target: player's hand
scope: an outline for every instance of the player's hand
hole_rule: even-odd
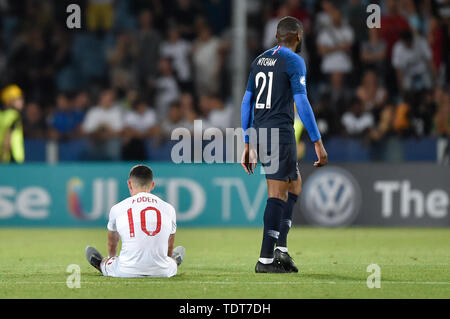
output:
[[[328,156],[326,151],[324,147],[321,139],[314,143],[315,149],[316,154],[318,159],[314,164],[315,167],[320,167],[326,165],[328,162]]]
[[[257,160],[256,151],[252,148],[250,148],[248,143],[246,143],[245,146],[244,151],[242,155],[241,164],[245,171],[250,175],[250,174],[254,174],[254,169],[256,168],[257,164]]]

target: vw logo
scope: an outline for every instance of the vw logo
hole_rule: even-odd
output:
[[[329,227],[344,226],[351,224],[354,220],[359,212],[361,201],[361,192],[358,184],[354,178],[346,171],[340,168],[334,167],[322,168],[318,171],[312,174],[305,183],[301,197],[301,209],[306,219],[311,223],[316,225]]]

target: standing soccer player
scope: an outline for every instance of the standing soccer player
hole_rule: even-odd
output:
[[[285,17],[278,23],[276,36],[278,45],[268,50],[256,58],[252,64],[246,91],[243,98],[241,109],[241,119],[244,136],[245,147],[241,163],[248,174],[253,174],[256,166],[256,151],[248,145],[255,142],[248,129],[252,126],[256,131],[258,153],[267,178],[268,198],[264,214],[264,228],[262,245],[259,259],[255,268],[256,273],[276,273],[299,272],[288,252],[287,245],[287,236],[291,226],[293,208],[301,189],[301,178],[297,164],[297,154],[294,130],[294,101],[298,113],[315,147],[316,154],[318,159],[313,166],[320,167],[327,163],[327,156],[306,91],[306,68],[304,60],[296,53],[300,52],[303,34],[303,28],[301,23],[298,19],[291,17]],[[274,164],[277,169],[273,170]],[[267,139],[261,137],[266,135]]]
[[[88,262],[105,276],[118,277],[171,277],[177,274],[177,266],[181,264],[185,254],[185,250],[181,245],[173,249],[176,229],[176,216],[175,209],[168,203],[150,193],[154,187],[152,170],[148,167],[143,165],[137,165],[131,169],[128,181],[128,186],[131,196],[112,207],[110,212],[108,226],[108,258],[104,258],[95,248],[88,246],[85,252]],[[117,253],[119,238],[122,242],[122,247],[119,257]]]

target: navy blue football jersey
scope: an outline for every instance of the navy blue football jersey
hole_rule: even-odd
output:
[[[306,67],[303,58],[288,48],[280,46],[277,46],[266,51],[255,59],[252,64],[247,85],[247,91],[253,92],[251,104],[253,109],[253,126],[257,131],[261,128],[267,128],[268,135],[268,141],[270,141],[270,128],[279,128],[279,143],[284,144],[295,143],[294,126],[294,100],[293,96],[296,94],[306,94]]]

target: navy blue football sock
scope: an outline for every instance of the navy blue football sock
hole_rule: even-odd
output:
[[[273,258],[274,246],[276,242],[279,235],[280,223],[286,203],[282,200],[277,198],[268,198],[264,214],[264,229],[263,238],[260,256],[262,258]]]
[[[289,193],[287,202],[285,206],[285,209],[282,216],[280,228],[280,233],[277,241],[276,244],[278,247],[287,247],[287,239],[288,233],[291,227],[292,221],[293,209],[298,197],[298,195],[291,193]]]

